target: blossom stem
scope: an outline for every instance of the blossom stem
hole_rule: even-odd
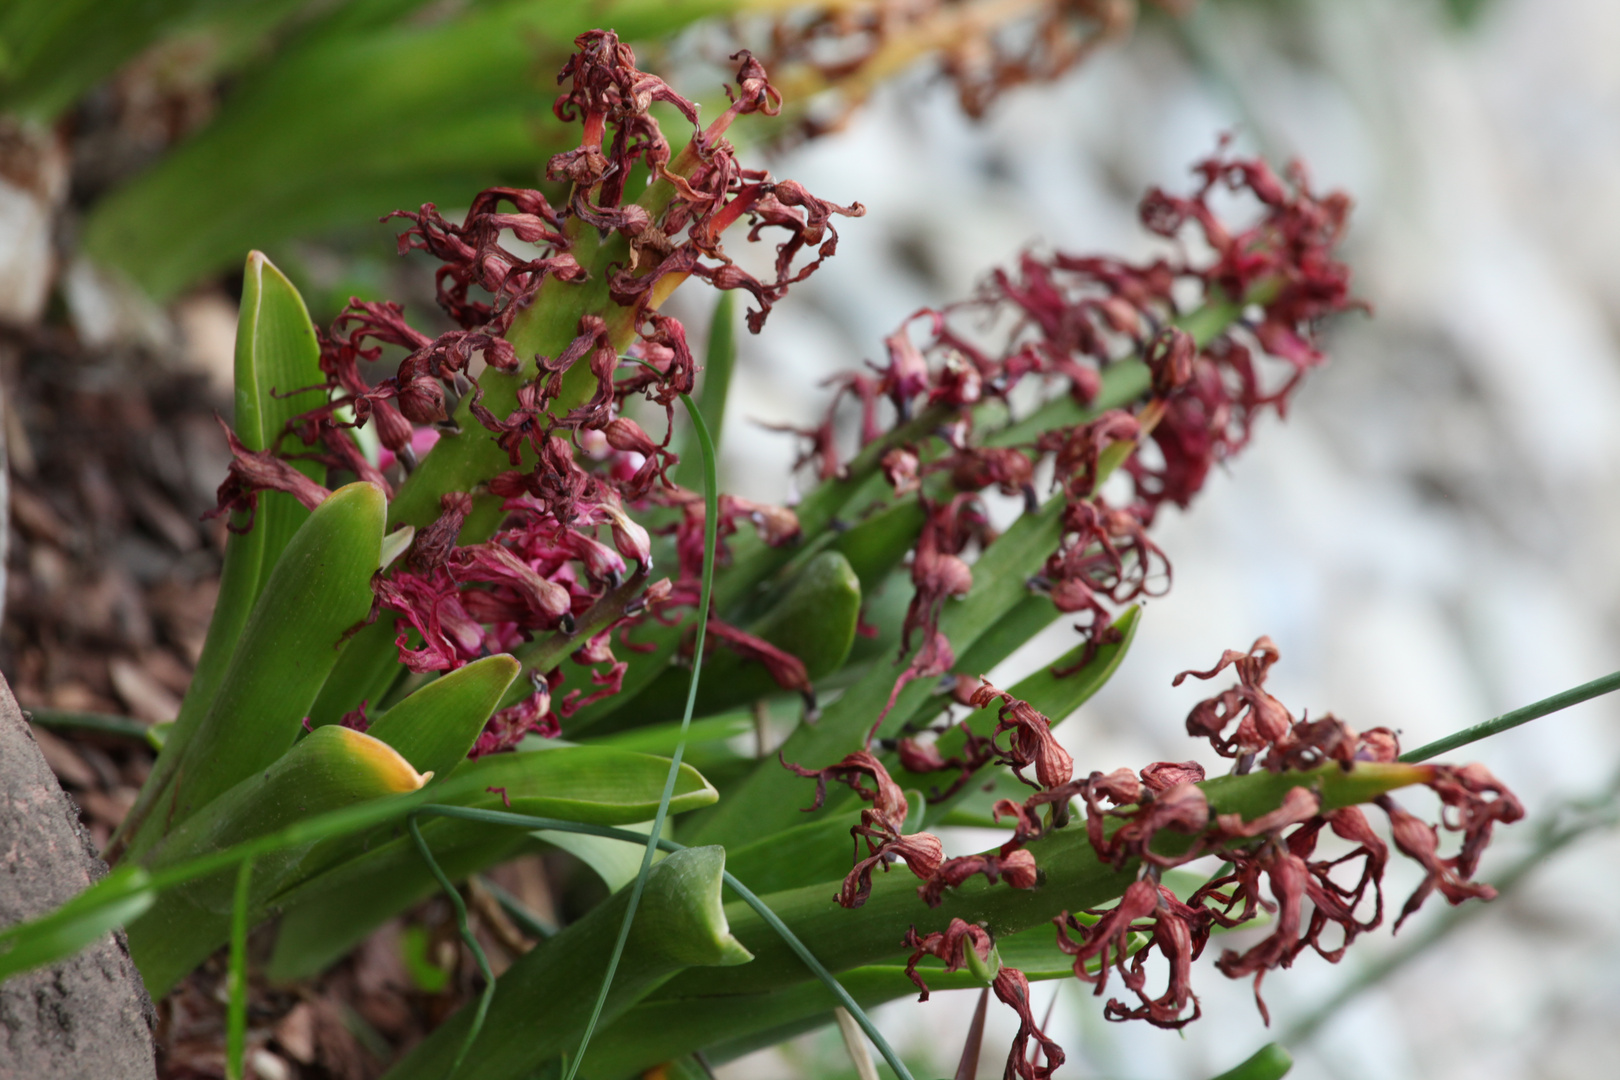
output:
[[[1566,708],[1620,689],[1620,672],[1615,672],[1517,709],[1421,746],[1402,755],[1400,760],[1407,762],[1421,762]]]

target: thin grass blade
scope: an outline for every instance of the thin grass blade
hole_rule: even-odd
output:
[[[247,963],[246,944],[249,925],[250,892],[254,859],[244,859],[238,869],[234,894],[227,982],[226,1080],[243,1080],[244,1064],[247,1004]]]
[[[681,399],[691,421],[703,455],[705,508],[704,555],[699,604],[697,614],[691,679],[679,737],[672,757],[669,771],[646,845],[639,874],[633,884],[624,916],[598,995],[577,1052],[566,1071],[566,1080],[574,1080],[604,1008],[635,917],[640,898],[651,870],[680,769],[700,681],[707,624],[711,601],[719,515],[717,467],[714,444],[701,411],[687,394],[682,394]]]

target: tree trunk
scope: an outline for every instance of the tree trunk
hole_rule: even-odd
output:
[[[0,985],[0,1080],[140,1080],[155,1077],[152,1006],[120,933],[107,936],[65,961],[12,978]],[[0,926],[8,926],[54,909],[107,872],[74,806],[47,766],[6,683],[0,677]]]

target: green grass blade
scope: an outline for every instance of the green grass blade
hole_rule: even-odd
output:
[[[0,981],[69,956],[145,912],[157,900],[157,892],[146,870],[125,864],[59,908],[35,919],[0,930]]]
[[[1620,672],[1616,672],[1562,692],[1419,747],[1402,755],[1400,761],[1421,762],[1588,700],[1620,689]]]
[[[244,1062],[248,991],[247,984],[247,937],[249,926],[250,890],[254,860],[250,858],[242,861],[238,869],[233,902],[227,982],[226,1080],[243,1080]]]
[[[638,905],[652,867],[680,768],[700,682],[707,624],[711,603],[719,517],[717,468],[715,447],[701,412],[689,395],[682,394],[681,399],[690,419],[703,455],[705,509],[704,554],[690,683],[679,736],[665,784],[646,845],[639,874],[632,886],[624,915],[597,998],[581,1039],[580,1045],[567,1070],[566,1080],[574,1080],[604,1008],[633,923]]]
[[[496,980],[485,953],[469,926],[465,904],[458,891],[442,870],[422,836],[416,814],[407,819],[409,832],[420,856],[453,906],[460,936],[473,955],[485,980],[485,986],[481,993],[472,1022],[445,1076],[445,1080],[452,1080],[467,1056],[484,1025],[496,988]]]
[[[721,444],[725,412],[735,363],[736,339],[735,292],[725,291],[720,293],[711,318],[698,406],[707,425],[716,454]],[[691,489],[703,483],[707,459],[685,452],[691,447],[684,447],[675,472],[675,481],[681,487]]]

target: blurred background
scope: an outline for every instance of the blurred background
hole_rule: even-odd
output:
[[[1331,362],[1186,513],[1166,514],[1156,536],[1175,566],[1175,589],[1149,606],[1132,652],[1111,684],[1059,731],[1082,771],[1196,755],[1181,726],[1200,689],[1169,680],[1269,633],[1283,650],[1271,686],[1291,709],[1398,728],[1410,747],[1613,670],[1620,648],[1620,280],[1620,8],[1610,0],[1222,0],[1135,12],[1129,1],[1075,4],[1089,54],[1058,77],[1008,89],[972,119],[923,31],[992,4],[881,4],[901,44],[850,75],[827,63],[787,65],[783,86],[819,92],[787,140],[754,130],[753,158],[829,199],[866,204],[832,260],[743,344],[724,435],[725,486],[752,499],[785,500],[794,442],[761,426],[818,420],[827,376],[880,355],[881,339],[915,308],[967,296],[982,273],[1031,244],[1085,253],[1150,254],[1134,208],[1147,186],[1188,187],[1188,165],[1232,131],[1241,150],[1306,161],[1318,188],[1345,188],[1358,203],[1344,255],[1373,314],[1340,319],[1327,338]],[[63,30],[91,7],[68,0],[0,14],[0,364],[10,481],[6,605],[0,664],[23,703],[170,718],[212,605],[216,537],[196,523],[224,469],[213,409],[228,407],[236,265],[259,246],[293,275],[322,324],[351,296],[400,299],[424,325],[433,318],[428,268],[396,257],[381,212],[433,200],[446,211],[489,182],[533,183],[551,145],[549,78],[572,33],[596,21],[621,28],[646,63],[695,94],[719,84],[717,63],[736,42],[767,42],[796,5],[720,3],[168,3],[167,23],[134,4],[97,5],[89,38]],[[1306,1077],[1609,1077],[1620,1057],[1620,840],[1612,830],[1620,707],[1602,698],[1469,749],[1525,798],[1528,820],[1499,834],[1481,877],[1509,884],[1498,902],[1449,912],[1432,903],[1396,937],[1372,933],[1337,967],[1309,955],[1265,984],[1273,1027],[1264,1029],[1246,983],[1227,983],[1206,960],[1195,978],[1206,1016],[1181,1034],[1102,1022],[1100,1003],[1076,982],[1035,986],[1037,1016],[1056,993],[1050,1030],[1070,1053],[1062,1077],[1206,1078],[1280,1037]],[[875,1018],[908,1057],[951,1073],[975,996],[945,993],[880,1009]],[[854,1075],[836,1033],[826,1031],[721,1067],[727,1079]],[[115,820],[133,789],[118,760],[56,749],[56,761],[96,830]],[[1068,646],[1062,626],[1007,663],[1011,680]],[[982,1075],[991,1075],[1014,1025],[993,1009]],[[677,293],[674,309],[695,328],[706,325],[708,297]],[[1391,896],[1412,884],[1392,866]],[[984,837],[949,837],[964,852]]]

